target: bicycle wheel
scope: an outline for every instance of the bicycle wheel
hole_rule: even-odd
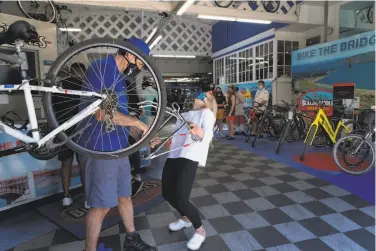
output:
[[[335,161],[337,165],[342,171],[355,175],[360,175],[364,174],[368,172],[373,168],[375,161],[375,150],[373,144],[369,141],[363,138],[363,136],[353,134],[355,135],[349,135],[342,138],[335,144],[333,151],[333,156]],[[354,151],[359,149],[356,153]]]
[[[288,121],[285,125],[282,131],[282,133],[277,143],[277,145],[275,151],[277,154],[281,151],[280,150],[282,144],[286,139],[286,138],[290,131],[291,122],[293,121],[289,120]]]
[[[48,22],[50,23],[54,21],[56,17],[56,9],[51,0],[33,1],[26,1],[18,0],[17,2],[20,9],[24,14],[27,17],[34,20]]]
[[[214,0],[215,5],[221,8],[226,8],[230,7],[233,3],[235,1],[218,1]]]
[[[303,152],[301,153],[300,160],[303,161],[304,161],[305,158],[305,154],[314,136],[315,135],[317,130],[317,126],[312,126],[309,131],[308,136],[307,136],[305,141],[304,144]]]
[[[150,128],[145,132],[141,133],[137,127],[124,127],[116,126],[108,127],[108,118],[107,123],[96,119],[96,115],[92,114],[83,119],[67,131],[59,132],[58,137],[71,149],[81,154],[94,158],[111,159],[126,156],[138,150],[151,140],[160,127],[164,119],[166,103],[166,92],[161,74],[158,69],[146,55],[128,42],[104,38],[97,38],[78,43],[62,53],[52,65],[47,75],[47,85],[67,89],[73,89],[106,94],[106,99],[102,100],[100,107],[107,114],[112,115],[115,110],[128,115],[127,117],[133,121],[141,119]],[[53,129],[57,128],[98,99],[97,97],[76,96],[48,92],[44,93],[44,104],[48,122]],[[124,66],[126,57],[127,62],[136,56],[135,63],[140,67],[144,66],[141,74],[131,78],[128,71],[127,78],[118,68],[118,60],[122,60]],[[138,104],[138,97],[142,100],[155,100],[157,106],[144,108],[143,114]],[[142,85],[146,84],[154,90],[153,96],[150,92],[143,92]],[[133,137],[135,144],[129,144],[129,137]],[[131,72],[137,72],[135,66]],[[143,81],[146,75],[148,81]],[[154,83],[154,89],[150,85]],[[94,87],[95,82],[99,85]],[[142,124],[137,121],[137,125]]]

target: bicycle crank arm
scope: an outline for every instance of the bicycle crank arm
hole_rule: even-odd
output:
[[[32,150],[38,147],[38,144],[36,143],[30,143],[28,144],[27,144],[10,149],[5,149],[7,150],[0,151],[0,158],[24,152],[27,152]]]

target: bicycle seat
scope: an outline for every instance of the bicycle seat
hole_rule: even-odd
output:
[[[11,24],[6,32],[0,34],[0,45],[5,44],[11,44],[20,39],[27,43],[32,42],[38,42],[38,34],[36,28],[32,25],[25,21],[17,21],[12,24]]]

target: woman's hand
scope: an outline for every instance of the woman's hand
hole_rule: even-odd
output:
[[[105,116],[105,114],[104,110],[101,109],[99,110],[95,113],[96,119],[96,120],[101,121],[103,121]]]
[[[201,127],[196,124],[192,123],[189,124],[191,125],[189,125],[191,129],[190,132],[191,133],[199,136],[201,140],[203,139],[204,135],[204,131]]]
[[[158,137],[157,137],[153,138],[153,139],[150,143],[150,147],[153,148],[154,148],[158,145],[161,144],[162,140]]]

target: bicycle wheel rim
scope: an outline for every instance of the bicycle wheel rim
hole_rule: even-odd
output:
[[[35,20],[40,21],[44,21],[50,23],[54,21],[56,16],[56,10],[53,4],[50,0],[47,0],[43,1],[48,3],[48,5],[44,8],[40,8],[43,9],[45,15],[47,7],[50,6],[52,9],[53,13],[51,17],[49,17],[46,15],[47,20],[42,20],[36,19],[29,14],[25,5],[23,4],[27,3],[31,3],[32,1],[26,1],[18,0],[17,2],[20,9],[26,17]],[[42,1],[33,1],[35,2],[44,2]]]
[[[375,151],[374,147],[371,142],[367,141],[369,140],[364,140],[362,136],[356,135],[349,135],[340,139],[335,145],[333,151],[333,157],[337,166],[344,172],[355,175],[360,175],[364,174],[368,172],[374,167],[375,159]],[[366,144],[369,148],[370,158],[371,156],[371,160],[369,163],[368,167],[355,171],[356,170],[352,167],[347,167],[343,165],[346,164],[346,159],[345,161],[339,158],[339,156],[345,157],[344,156],[344,151],[343,147],[345,147],[344,144],[346,144],[346,140],[350,140],[348,139],[355,140],[359,140],[362,144]],[[360,162],[364,162],[365,159],[364,159]]]
[[[137,48],[127,42],[123,41],[104,38],[100,38],[96,39],[91,39],[78,43],[71,47],[58,57],[58,59],[53,63],[47,76],[51,86],[56,86],[56,79],[59,72],[66,63],[76,55],[85,50],[100,47],[107,47],[119,49],[123,49],[139,58],[150,71],[151,75],[155,79],[158,90],[158,108],[153,121],[150,126],[148,132],[143,136],[141,140],[129,146],[125,149],[121,149],[117,151],[109,152],[101,152],[85,148],[73,141],[69,139],[68,135],[63,131],[58,134],[58,137],[63,141],[68,140],[67,145],[74,150],[85,155],[88,155],[94,158],[111,159],[131,154],[144,146],[143,142],[149,142],[159,128],[163,121],[164,117],[166,102],[166,93],[161,75],[156,67],[145,54],[144,54]],[[52,107],[52,95],[49,91],[44,94],[44,103],[48,121],[53,128],[56,128],[60,125],[54,113],[54,109]]]

